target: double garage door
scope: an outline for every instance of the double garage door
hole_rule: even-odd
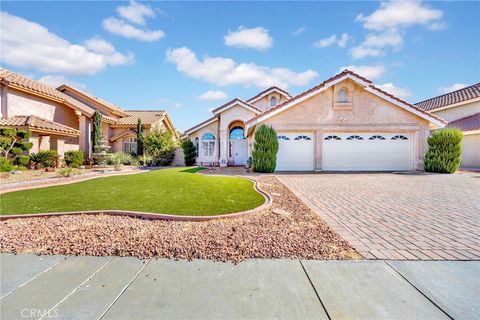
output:
[[[411,140],[409,135],[404,133],[366,132],[338,133],[324,133],[322,144],[322,170],[327,171],[392,171],[411,170]],[[315,158],[314,137],[313,133],[278,133],[279,148],[277,159],[277,171],[307,171],[314,170],[315,166],[314,162]]]

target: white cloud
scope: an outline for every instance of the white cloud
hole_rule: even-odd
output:
[[[448,25],[446,22],[435,22],[427,26],[428,29],[432,31],[440,31],[445,29],[449,26]]]
[[[441,19],[443,15],[442,11],[430,8],[419,1],[411,0],[407,1],[396,1],[382,2],[379,9],[378,9],[368,16],[360,14],[356,17],[356,21],[360,21],[364,23],[364,27],[368,29],[380,31],[385,29],[406,27],[414,25],[427,25],[432,23]]]
[[[130,1],[129,5],[125,6],[119,6],[116,10],[119,15],[124,18],[132,22],[137,24],[144,25],[145,23],[145,18],[148,17],[152,18],[155,17],[155,12],[150,8],[152,7],[134,1]]]
[[[350,51],[351,56],[355,59],[357,59],[370,56],[371,57],[376,57],[383,56],[385,55],[385,51],[380,49],[364,47],[365,46],[359,46],[352,48]]]
[[[337,44],[338,46],[342,48],[346,47],[347,44],[351,37],[346,33],[343,33],[340,38],[336,38],[338,37],[336,35],[332,35],[326,38],[317,41],[312,44],[316,47],[317,47],[321,48],[333,45],[333,44]]]
[[[403,88],[395,86],[392,82],[388,82],[390,83],[386,83],[379,85],[377,85],[377,87],[397,97],[402,99],[406,99],[410,97],[413,93],[407,88]]]
[[[346,69],[350,70],[370,80],[376,79],[380,77],[386,72],[386,68],[382,65],[348,65],[350,66],[345,66],[340,68],[339,70],[340,72]]]
[[[90,39],[85,42],[85,46],[89,49],[100,54],[102,54],[107,62],[112,65],[120,65],[130,63],[132,62],[134,57],[132,53],[125,55],[117,52],[113,46],[108,42],[100,38],[96,37]]]
[[[225,45],[231,47],[248,48],[252,48],[257,50],[264,51],[270,48],[273,44],[273,40],[268,33],[268,30],[262,27],[250,28],[250,29],[240,26],[237,31],[229,31],[228,34],[224,37]]]
[[[401,47],[403,43],[403,39],[400,33],[395,31],[387,31],[387,32],[376,34],[371,33],[367,35],[365,41],[361,45],[365,47],[382,48],[389,46],[394,47]]]
[[[57,87],[63,84],[67,84],[79,89],[86,91],[87,87],[85,84],[75,81],[69,79],[64,76],[60,75],[47,75],[39,78],[38,81],[44,83],[53,87]]]
[[[303,27],[300,27],[291,32],[292,37],[293,36],[297,36],[305,32],[306,31],[306,27],[302,26]]]
[[[133,55],[125,56],[115,51],[115,48],[111,47],[108,55],[101,52],[95,51],[81,45],[73,44],[55,34],[51,33],[48,29],[41,25],[16,16],[11,15],[5,12],[0,12],[0,30],[2,44],[0,54],[2,62],[17,67],[32,68],[48,73],[79,74],[92,75],[102,70],[108,65],[115,65],[127,63],[133,60]]]
[[[458,90],[459,90],[468,86],[467,84],[460,83],[456,83],[450,86],[443,86],[439,88],[438,89],[439,94],[444,94]]]
[[[166,52],[166,57],[169,62],[174,63],[179,71],[193,78],[200,79],[219,85],[236,85],[266,87],[276,85],[285,89],[290,85],[296,85],[300,86],[308,84],[312,80],[318,75],[315,71],[309,70],[302,72],[296,72],[286,68],[271,68],[257,65],[253,63],[237,63],[233,59],[220,57],[206,57],[202,61],[198,59],[195,53],[188,48],[184,47],[180,48],[170,49]]]
[[[122,20],[110,17],[103,20],[103,27],[108,31],[114,34],[122,36],[126,38],[140,40],[140,41],[151,42],[157,41],[165,36],[165,33],[161,30],[143,30],[129,24]]]
[[[227,98],[227,94],[222,91],[218,90],[210,90],[206,92],[197,97],[198,100],[207,101],[220,100],[225,99]]]

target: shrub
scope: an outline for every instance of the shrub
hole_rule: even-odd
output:
[[[54,150],[47,150],[43,151],[39,151],[38,153],[34,153],[30,155],[30,159],[32,166],[37,167],[43,167],[45,168],[50,167],[54,167],[56,160],[57,156],[57,152]]]
[[[0,154],[6,159],[10,159],[13,163],[17,157],[21,156],[24,151],[27,151],[33,147],[33,143],[24,141],[22,140],[27,139],[31,136],[31,132],[23,130],[18,130],[15,128],[7,128],[3,127],[5,128],[0,128]]]
[[[101,143],[101,125],[102,115],[99,111],[95,111],[93,115],[93,124],[92,141],[93,149],[95,152],[100,145]]]
[[[183,141],[182,146],[184,157],[184,161],[186,166],[191,166],[195,164],[196,160],[196,148],[194,144],[191,140],[187,140]]]
[[[85,158],[84,159],[84,154],[82,151],[78,150],[79,151],[71,151],[65,152],[64,157],[65,162],[68,167],[77,168],[82,165],[83,165]]]
[[[136,154],[140,156],[144,154],[144,142],[142,128],[142,123],[140,118],[139,117],[137,124],[137,147]]]
[[[130,163],[131,159],[132,161],[132,156],[128,154],[119,152],[115,153],[111,153],[107,154],[107,159],[108,163],[114,165],[115,170],[121,170],[121,166],[125,163]]]
[[[153,160],[151,156],[147,155],[142,155],[137,158],[140,164],[140,165],[144,166],[148,166],[152,165],[152,160]]]
[[[30,156],[26,155],[19,155],[16,159],[15,157],[14,163],[15,165],[20,166],[27,167],[29,163],[30,159]]]
[[[7,159],[3,157],[0,157],[0,172],[9,172],[13,170],[13,166],[11,162]]]
[[[424,168],[426,172],[449,173],[454,173],[459,167],[461,162],[462,144],[461,144],[463,136],[461,130],[448,128],[435,131],[427,140],[429,148],[425,156],[424,163]]]
[[[58,174],[63,177],[70,177],[74,175],[76,173],[73,168],[69,167],[65,168],[63,168],[58,171]]]
[[[169,166],[172,162],[174,158],[175,154],[175,149],[171,150],[164,150],[160,151],[156,159],[157,165],[162,166]]]
[[[276,156],[279,148],[278,143],[276,131],[271,127],[265,125],[261,125],[255,132],[255,137],[254,146],[252,154],[253,160],[253,170],[256,172],[270,173],[274,171],[276,166]]]

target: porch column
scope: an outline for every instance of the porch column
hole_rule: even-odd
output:
[[[220,154],[219,161],[221,166],[227,166],[228,161],[228,157],[227,153],[228,149],[228,137],[227,130],[220,130]]]
[[[84,152],[86,158],[90,158],[91,150],[91,142],[90,144],[91,138],[91,126],[90,119],[88,118],[84,115],[80,115],[79,118],[79,128],[80,132],[79,143],[80,150]]]
[[[65,147],[65,140],[60,138],[52,138],[50,144],[50,148],[57,151],[58,156],[63,157],[64,157]]]

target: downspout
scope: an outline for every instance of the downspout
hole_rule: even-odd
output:
[[[1,106],[0,110],[1,114],[1,118],[4,119],[8,118],[8,86],[9,82],[5,80],[2,80],[0,84],[0,92],[1,90],[0,96]]]

